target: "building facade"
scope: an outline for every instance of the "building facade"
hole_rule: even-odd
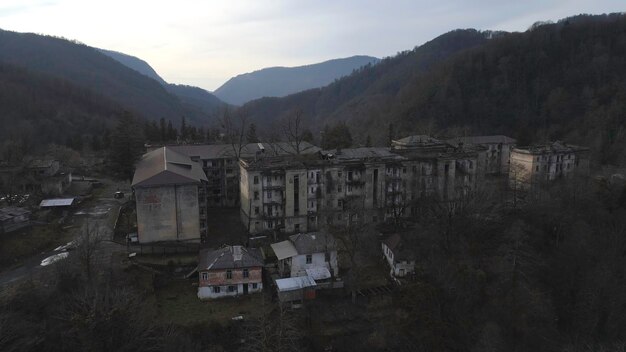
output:
[[[136,202],[138,237],[139,243],[165,242],[169,241],[190,242],[200,242],[201,238],[206,236],[206,218],[205,189],[206,177],[199,165],[186,156],[178,153],[166,147],[162,147],[144,155],[137,166],[132,183]]]
[[[432,138],[423,136],[414,136],[394,142],[393,148],[358,148],[320,151],[312,155],[271,157],[240,160],[240,199],[242,221],[250,233],[281,229],[288,233],[316,231],[324,225],[342,224],[353,222],[375,223],[386,219],[411,216],[417,211],[416,202],[421,198],[434,197],[444,200],[454,199],[473,190],[484,173],[485,162],[475,148],[458,148]]]
[[[510,159],[509,182],[510,186],[515,189],[526,190],[530,190],[538,188],[551,182],[558,179],[572,177],[578,175],[587,176],[589,173],[590,149],[585,147],[570,145],[558,141],[547,144],[534,145],[526,147],[517,147],[512,150]]]
[[[510,160],[510,155],[515,145],[516,140],[507,136],[499,135],[495,135],[491,136],[479,136],[459,137],[446,140],[450,144],[461,148],[464,147],[483,147],[479,152],[484,154],[483,158],[485,161],[485,173],[495,175],[508,175]]]
[[[260,249],[248,248],[241,246],[225,246],[217,250],[204,249],[200,251],[198,263],[199,282],[198,295],[199,299],[209,299],[230,296],[244,295],[257,292],[261,292],[263,288],[262,277],[263,257]]]
[[[405,277],[415,273],[415,255],[405,244],[401,234],[396,233],[388,236],[383,240],[381,244],[383,255],[390,268],[390,276],[395,277]]]

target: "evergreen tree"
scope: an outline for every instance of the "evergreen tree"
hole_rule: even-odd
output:
[[[172,123],[171,121],[168,121],[167,132],[167,140],[170,141],[176,141],[177,139],[177,132],[175,128],[173,128]]]
[[[140,125],[134,117],[128,112],[124,112],[119,119],[116,127],[111,137],[110,159],[113,171],[125,179],[132,179],[134,168],[136,163],[144,152],[144,137]]]
[[[256,125],[253,123],[251,123],[248,128],[246,136],[246,141],[249,143],[258,143],[259,141],[256,131]]]
[[[365,146],[368,147],[372,147],[371,136],[368,134],[366,138],[366,141]]]
[[[189,136],[189,131],[187,126],[185,117],[183,116],[182,116],[180,132],[180,136],[182,141],[186,141]]]
[[[345,123],[339,123],[331,128],[325,125],[322,141],[322,148],[325,149],[348,148],[352,146],[353,140],[350,131],[348,127]]]
[[[160,133],[160,140],[162,144],[166,144],[165,143],[167,140],[167,130],[165,120],[164,118],[161,118],[159,123]]]

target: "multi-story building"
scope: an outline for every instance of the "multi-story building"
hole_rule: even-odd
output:
[[[552,143],[513,148],[510,159],[509,181],[512,188],[526,190],[533,189],[557,179],[577,175],[588,175],[589,171],[589,159],[590,149],[585,147],[570,145],[558,141]]]
[[[240,183],[239,176],[239,158],[254,158],[263,156],[291,155],[296,153],[294,148],[290,143],[282,142],[275,143],[251,143],[240,146],[236,144],[192,145],[181,145],[167,147],[184,155],[201,164],[207,178],[206,191],[207,207],[239,207],[239,187]],[[318,152],[319,148],[306,142],[300,142],[300,154],[309,154]]]
[[[145,243],[169,241],[200,242],[201,238],[206,236],[206,218],[205,189],[204,185],[207,179],[199,164],[189,158],[166,147],[162,147],[145,154],[137,165],[132,183],[136,201],[138,236],[139,243]]]
[[[484,153],[485,167],[485,174],[507,175],[509,170],[510,155],[513,148],[515,146],[516,140],[507,136],[499,135],[494,135],[492,136],[473,136],[452,138],[447,140],[447,143],[460,148],[471,146],[485,148],[479,153]]]
[[[405,217],[416,211],[415,203],[419,198],[434,197],[445,200],[453,199],[472,190],[483,173],[484,162],[475,148],[459,148],[426,136],[415,136],[393,142],[393,148],[359,148],[323,151],[305,156],[264,157],[241,160],[241,207],[242,221],[251,233],[268,230],[283,229],[288,233],[315,231],[325,224],[337,224],[353,222],[377,222],[389,218]]]

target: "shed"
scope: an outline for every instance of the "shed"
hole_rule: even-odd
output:
[[[296,277],[280,279],[276,280],[277,291],[280,302],[296,302],[315,298],[315,291],[316,283],[314,279],[308,276],[303,276],[299,277]]]
[[[56,199],[46,199],[41,201],[40,206],[42,208],[49,208],[64,207],[68,207],[74,205],[75,199],[76,198],[58,198]]]

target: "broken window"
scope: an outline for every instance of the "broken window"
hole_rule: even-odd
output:
[[[306,264],[311,264],[312,262],[312,256],[311,254],[307,254],[306,257]]]
[[[203,272],[202,275],[202,280],[208,280],[208,274],[207,272]]]
[[[259,192],[255,191],[254,194],[254,200],[258,200],[259,198]]]
[[[221,287],[219,286],[214,286],[213,288],[213,292],[216,293],[220,293],[221,289]]]
[[[253,283],[252,286],[253,289],[257,289],[258,288],[258,284],[257,283]]]

